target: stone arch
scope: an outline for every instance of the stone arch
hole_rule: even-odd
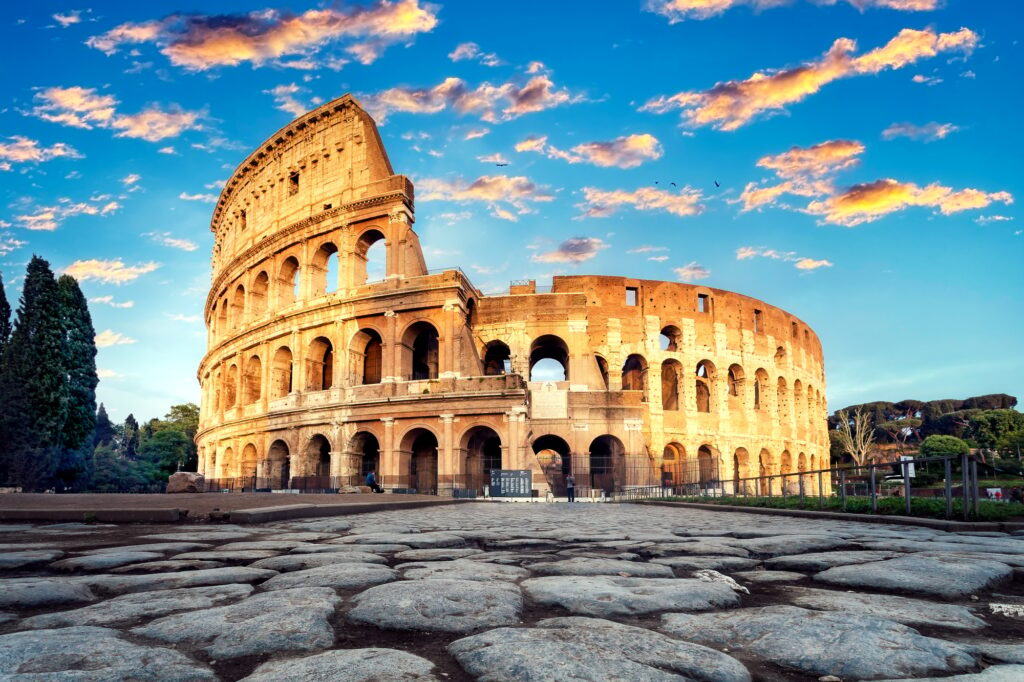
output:
[[[270,280],[266,270],[259,272],[253,281],[249,291],[249,300],[250,318],[255,318],[261,316],[266,312],[268,305],[269,286]]]
[[[696,410],[699,412],[708,413],[712,411],[716,370],[714,364],[708,360],[702,360],[697,364],[695,372]]]
[[[661,369],[661,383],[662,407],[664,411],[679,411],[681,408],[681,379],[683,375],[683,366],[679,361],[671,359],[663,361]]]
[[[246,362],[243,380],[243,404],[247,405],[255,403],[260,400],[262,391],[262,361],[258,355],[253,355]]]
[[[334,346],[327,337],[318,336],[310,344],[306,359],[306,390],[313,391],[328,390],[334,385],[333,375],[334,371]]]
[[[224,382],[224,409],[233,409],[237,404],[238,366],[232,362],[228,367],[225,373]]]
[[[305,449],[303,466],[304,472],[307,476],[314,476],[318,478],[326,478],[330,476],[331,471],[331,460],[330,456],[331,446],[327,438],[321,434],[315,434],[308,441]],[[315,485],[319,488],[332,487],[328,485]]]
[[[784,377],[780,376],[777,381],[777,401],[776,399],[778,417],[780,421],[789,420],[791,416],[787,383]]]
[[[499,434],[490,426],[482,425],[475,425],[465,431],[460,440],[460,449],[465,458],[466,488],[480,489],[484,485],[490,485],[490,470],[503,468],[502,445]]]
[[[298,300],[298,295],[300,272],[300,267],[298,259],[294,256],[288,256],[282,263],[278,271],[277,286],[278,291],[277,298],[280,307],[290,305]]]
[[[707,485],[719,480],[718,461],[717,451],[710,444],[704,444],[699,447],[697,455],[697,464],[698,482],[702,485]]]
[[[540,336],[531,343],[529,361],[529,381],[569,381],[569,349],[564,340],[557,336],[548,334]],[[562,375],[560,379],[557,374],[557,369],[554,363],[561,365]],[[544,363],[538,369],[537,364]],[[534,369],[537,368],[536,377]],[[543,362],[551,360],[555,362]]]
[[[267,480],[267,487],[274,489],[283,489],[288,487],[291,475],[290,466],[290,451],[287,443],[283,440],[277,438],[270,446],[267,452],[267,457],[264,463],[264,475]]]
[[[425,320],[420,320],[408,326],[402,336],[402,347],[404,374],[406,379],[416,380],[437,379],[439,372],[439,335],[435,325]]]
[[[644,399],[646,399],[647,393],[647,388],[648,366],[646,359],[640,354],[631,354],[627,358],[622,368],[622,390],[630,390],[641,391]]]
[[[666,444],[663,449],[662,460],[662,482],[663,486],[672,487],[687,482],[686,473],[686,451],[684,445],[674,441]]]
[[[768,394],[767,392],[769,384],[769,374],[762,368],[758,368],[755,373],[754,390],[754,410],[761,411],[765,410],[765,401]]]
[[[216,471],[216,478],[219,479],[233,478],[237,468],[237,464],[233,448],[229,446],[224,450],[220,459],[220,464],[219,471]]]
[[[679,351],[682,347],[682,334],[680,328],[674,325],[667,325],[661,331],[659,337],[659,346],[662,351],[673,352]]]
[[[594,439],[589,446],[589,469],[590,489],[595,490],[603,490],[607,493],[612,493],[625,482],[625,447],[617,437],[606,433]]]
[[[389,245],[382,231],[374,227],[367,229],[360,234],[355,243],[353,269],[353,283],[357,286],[371,281],[371,275],[377,275],[368,267],[368,263],[373,257],[371,250],[376,244],[381,243],[385,250],[385,261]],[[387,273],[385,269],[385,278]]]
[[[502,341],[498,340],[494,340],[486,344],[484,356],[484,375],[491,376],[503,375],[511,373],[511,352],[508,345]]]
[[[747,449],[740,447],[735,450],[733,457],[733,466],[734,494],[746,489],[747,482],[739,480],[749,477],[750,458]]]
[[[270,398],[274,399],[286,397],[293,391],[293,358],[291,350],[286,346],[280,346],[275,353],[271,369],[271,389]]]
[[[804,398],[803,383],[797,378],[793,384],[793,414],[797,427],[801,427],[805,415],[804,410],[805,405]]]
[[[745,374],[743,368],[738,364],[731,364],[727,371],[728,394],[731,401],[741,402],[745,383]]]
[[[350,358],[352,359],[352,384],[357,385],[377,384],[381,382],[383,373],[383,344],[381,335],[376,329],[368,327],[360,330],[353,337],[349,345]]]
[[[219,311],[217,315],[217,330],[219,335],[223,335],[229,331],[229,309],[227,298],[222,298],[219,305]]]
[[[245,307],[246,291],[244,285],[238,284],[232,295],[230,311],[230,325],[232,329],[237,329],[242,326],[245,318]]]
[[[793,472],[793,465],[792,456],[787,448],[780,453],[779,464],[779,474],[788,474]]]
[[[766,448],[761,448],[758,458],[758,475],[759,479],[758,484],[758,495],[769,495],[769,478],[773,473],[773,465],[771,453]]]
[[[311,295],[316,297],[337,291],[337,276],[335,276],[334,281],[330,281],[329,274],[332,269],[337,270],[338,266],[338,246],[332,242],[328,241],[320,245],[314,253],[308,268],[311,282]]]
[[[349,452],[359,458],[359,479],[358,484],[362,485],[369,473],[373,471],[378,473],[378,480],[380,476],[380,444],[377,436],[368,431],[358,431],[349,442]]]
[[[572,472],[572,458],[570,446],[564,439],[559,436],[551,434],[544,434],[534,439],[530,445],[536,457],[538,462],[552,484],[554,494],[564,494],[564,477]]]
[[[417,492],[425,494],[436,494],[438,485],[438,439],[436,435],[431,429],[424,427],[413,427],[406,432],[401,441],[401,455],[408,460],[411,487],[415,488]]]
[[[239,464],[238,476],[244,479],[251,485],[252,483],[251,478],[257,475],[258,461],[258,456],[256,448],[254,444],[248,443],[243,448]]]

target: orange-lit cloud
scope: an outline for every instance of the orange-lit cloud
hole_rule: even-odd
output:
[[[692,216],[700,213],[704,208],[700,203],[702,196],[700,191],[687,187],[681,188],[677,193],[654,188],[646,187],[632,191],[624,190],[602,190],[595,188],[583,187],[584,201],[576,206],[582,211],[580,218],[603,218],[611,216],[621,208],[626,206],[643,211],[664,211],[677,216]]]
[[[379,0],[371,6],[348,9],[316,9],[297,14],[271,9],[232,15],[173,14],[161,20],[122,24],[101,35],[90,38],[86,44],[110,55],[126,44],[155,43],[174,65],[195,71],[249,62],[256,66],[291,55],[314,56],[325,46],[336,41],[353,41],[344,49],[363,63],[371,63],[390,45],[432,30],[438,24],[434,6],[414,0]]]
[[[81,14],[81,10],[73,10],[64,14],[56,13],[52,15],[52,18],[60,24],[62,28],[66,28],[74,24],[78,24],[82,21]]]
[[[172,105],[166,111],[153,104],[137,114],[122,114],[117,112],[118,100],[112,95],[101,95],[94,89],[75,86],[70,88],[52,87],[43,89],[35,94],[36,104],[28,113],[44,120],[83,129],[102,128],[117,130],[116,137],[138,138],[153,142],[170,137],[175,137],[188,130],[201,130],[201,112],[183,110],[176,105]]]
[[[158,268],[159,264],[154,262],[144,263],[134,266],[126,266],[121,258],[110,260],[91,259],[75,261],[62,271],[82,282],[89,280],[94,280],[105,283],[120,284],[132,281],[145,274],[152,272]]]
[[[517,216],[501,204],[511,205],[519,214],[532,213],[531,203],[552,201],[555,197],[547,189],[538,186],[524,176],[493,175],[495,176],[482,176],[469,183],[461,179],[455,180],[447,180],[427,178],[417,182],[418,198],[423,201],[444,200],[459,202],[485,202],[492,210],[492,215],[506,220],[517,221]]]
[[[831,140],[808,147],[792,147],[788,151],[775,155],[767,155],[758,160],[757,165],[773,171],[783,182],[772,185],[760,185],[748,182],[738,200],[743,204],[743,211],[747,211],[776,203],[782,195],[789,194],[810,197],[828,194],[834,191],[830,175],[855,166],[864,150],[864,146],[860,142],[848,140]]]
[[[366,110],[382,125],[389,114],[396,112],[423,114],[437,113],[450,108],[461,114],[478,114],[482,120],[492,123],[514,119],[520,116],[582,101],[583,96],[558,87],[545,75],[535,75],[523,85],[510,81],[496,86],[486,82],[472,89],[460,78],[450,77],[435,86],[428,88],[394,87],[378,93],[360,96],[360,100]]]
[[[845,191],[821,200],[811,202],[806,208],[809,213],[822,216],[824,222],[851,227],[875,220],[889,214],[912,206],[931,207],[946,215],[966,210],[984,208],[995,202],[1013,204],[1013,196],[1005,191],[990,193],[971,188],[957,190],[935,183],[923,187],[891,179],[881,179],[873,182],[855,185]]]
[[[79,159],[84,157],[71,146],[64,143],[57,143],[49,147],[40,147],[38,141],[19,135],[15,135],[8,138],[8,142],[0,142],[0,170],[11,170],[11,163],[39,163],[62,157]]]
[[[121,204],[116,201],[109,201],[109,195],[99,197],[95,197],[88,202],[83,201],[75,202],[67,198],[60,198],[56,204],[47,206],[36,206],[31,211],[15,216],[18,225],[25,229],[33,231],[55,231],[66,219],[80,215],[105,216],[115,212],[121,208]]]
[[[701,265],[696,261],[692,261],[685,266],[674,268],[674,272],[679,280],[686,282],[691,282],[708,278],[712,272],[709,269]]]
[[[793,263],[795,268],[802,270],[814,270],[820,268],[833,266],[832,262],[822,259],[816,259],[800,256],[795,252],[786,252],[764,247],[743,246],[736,250],[736,260],[747,260],[759,257]]]
[[[634,168],[649,160],[656,160],[662,156],[662,148],[660,142],[651,134],[634,134],[609,141],[598,141],[579,144],[566,151],[546,144],[547,137],[530,137],[515,145],[516,151],[532,151],[546,154],[550,158],[561,159],[571,164],[586,163],[601,167]]]
[[[579,263],[591,259],[596,256],[599,251],[608,248],[608,244],[604,243],[600,238],[592,237],[578,237],[563,241],[555,250],[543,253],[535,254],[531,258],[534,262],[551,263]]]
[[[960,128],[950,123],[943,123],[931,122],[920,126],[909,123],[893,123],[882,132],[882,137],[887,140],[899,137],[905,137],[915,140],[921,140],[928,142],[943,139]]]
[[[733,7],[746,6],[758,11],[774,8],[791,4],[794,0],[648,0],[645,7],[648,11],[663,15],[673,24],[686,20],[702,20],[711,18],[724,13]],[[812,0],[814,4],[831,6],[841,2],[851,5],[861,11],[871,8],[889,9],[905,11],[931,11],[937,8],[939,0]]]
[[[490,163],[506,165],[510,162],[500,153],[495,153],[488,155],[478,156],[476,159],[482,163]]]
[[[126,336],[118,332],[108,329],[101,332],[95,336],[95,344],[98,348],[102,348],[117,345],[123,345],[136,343],[135,339]]]
[[[467,131],[464,136],[463,139],[468,141],[474,139],[481,138],[489,134],[490,130],[487,128],[474,128]]]
[[[930,29],[924,30],[904,29],[885,45],[858,56],[853,55],[857,46],[853,39],[839,38],[821,58],[798,67],[758,72],[746,79],[723,82],[706,91],[688,91],[669,96],[659,96],[642,105],[641,110],[656,113],[680,110],[684,123],[690,127],[711,126],[720,130],[734,130],[758,118],[784,112],[788,105],[801,101],[831,82],[848,77],[878,73],[886,69],[899,69],[925,58],[933,57],[943,52],[969,52],[977,45],[978,37],[973,31],[963,28],[953,33],[936,33]]]

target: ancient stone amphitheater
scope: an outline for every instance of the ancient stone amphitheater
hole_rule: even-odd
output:
[[[373,120],[351,96],[344,96],[300,117],[270,137],[239,166],[226,183],[213,214],[213,280],[205,308],[209,348],[197,372],[202,388],[201,424],[197,437],[201,471],[225,487],[332,489],[359,482],[374,468],[385,488],[457,495],[484,487],[492,469],[531,469],[536,490],[562,494],[565,474],[573,472],[580,493],[627,490],[639,485],[687,485],[726,491],[745,485],[736,479],[812,470],[828,463],[823,355],[816,333],[795,316],[751,297],[697,285],[605,276],[560,276],[542,290],[532,281],[513,283],[505,295],[482,294],[461,270],[429,271],[414,230],[414,183],[394,173]],[[386,265],[378,276],[367,265],[373,249],[386,251]]]

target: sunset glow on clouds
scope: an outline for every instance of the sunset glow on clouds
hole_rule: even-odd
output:
[[[561,150],[547,143],[547,137],[528,138],[515,146],[516,152],[532,151],[546,154],[550,158],[558,159],[571,163],[589,163],[596,166],[603,167],[633,168],[647,161],[656,160],[662,156],[662,146],[656,138],[649,134],[633,134],[605,142],[590,142],[579,144],[568,150]]]
[[[703,20],[718,16],[735,7],[748,7],[755,11],[761,11],[781,7],[798,0],[647,0],[646,9],[664,16],[672,23],[688,20]],[[861,11],[874,8],[907,11],[929,11],[937,8],[939,0],[809,0],[820,5],[833,5],[839,3],[845,3]]]
[[[580,217],[595,218],[607,218],[626,206],[638,211],[664,211],[676,216],[691,216],[699,214],[704,208],[700,203],[702,196],[699,190],[684,188],[677,192],[673,192],[647,187],[631,190],[604,190],[585,186],[582,191],[584,196],[584,202],[576,205],[583,212]]]

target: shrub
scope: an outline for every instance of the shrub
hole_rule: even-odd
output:
[[[922,457],[928,457],[969,454],[970,449],[967,443],[961,439],[953,436],[941,435],[930,435],[921,444],[919,452]]]

